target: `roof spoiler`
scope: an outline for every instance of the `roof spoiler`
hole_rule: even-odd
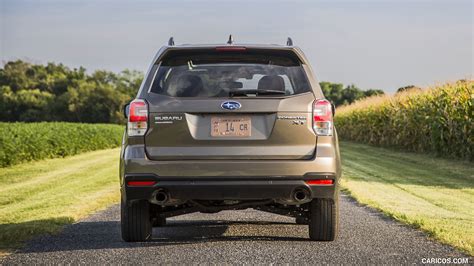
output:
[[[172,37],[170,37],[168,41],[168,46],[173,46],[175,45],[174,38]],[[227,42],[227,44],[232,45],[234,42],[232,34],[231,36],[230,34]],[[293,46],[293,41],[289,36],[287,39],[286,45],[289,46]]]

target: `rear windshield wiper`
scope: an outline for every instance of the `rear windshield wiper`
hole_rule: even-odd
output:
[[[255,96],[264,95],[285,95],[286,93],[285,91],[277,90],[256,89],[247,89],[245,90],[241,90],[229,91],[229,97],[240,96],[247,96],[248,94],[257,95]]]

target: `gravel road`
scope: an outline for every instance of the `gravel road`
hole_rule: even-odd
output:
[[[204,214],[198,213],[170,218],[167,227],[153,229],[153,241],[142,243],[125,243],[120,239],[119,218],[119,206],[115,205],[80,222],[66,227],[62,233],[52,236],[43,236],[30,241],[26,247],[5,258],[0,264],[71,264],[83,263],[87,264],[108,263],[134,264],[141,263],[149,264],[154,263],[194,264],[201,263],[292,263],[338,263],[403,264],[422,263],[422,258],[466,258],[467,256],[451,248],[428,239],[423,233],[385,218],[374,210],[361,206],[346,196],[341,196],[341,218],[339,238],[333,242],[310,242],[307,238],[308,230],[306,225],[295,225],[294,219],[253,210],[231,211],[224,211],[217,214]]]

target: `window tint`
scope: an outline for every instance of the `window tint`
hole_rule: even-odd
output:
[[[297,58],[288,54],[281,55],[272,53],[252,52],[227,53],[209,51],[199,52],[173,53],[165,57],[160,63],[149,92],[175,97],[227,97],[236,91],[246,92],[242,96],[256,97],[260,94],[267,96],[272,95],[278,96],[291,95],[306,92],[310,90],[303,68]]]

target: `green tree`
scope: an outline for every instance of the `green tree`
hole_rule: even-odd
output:
[[[374,89],[370,89],[365,91],[360,89],[352,84],[344,88],[344,85],[340,83],[320,82],[320,86],[326,98],[330,101],[337,106],[353,103],[355,101],[363,98],[372,96],[377,95],[384,94],[383,90]]]
[[[32,90],[20,90],[16,92],[16,106],[17,108],[16,113],[18,116],[17,120],[22,121],[30,122],[35,121],[48,121],[52,120],[48,108],[56,96],[46,91],[41,91],[37,89]]]
[[[79,84],[78,88],[72,88],[68,90],[68,111],[73,114],[74,114],[76,121],[80,122],[95,123],[119,123],[123,121],[121,110],[122,107],[130,97],[119,92],[112,86],[108,84],[102,84],[98,85],[92,82],[83,82]]]
[[[115,123],[119,123],[124,121],[121,110],[123,105],[135,96],[143,79],[143,73],[126,69],[118,74],[103,70],[95,71],[88,75],[85,68],[71,69],[61,64],[49,63],[45,65],[33,64],[19,60],[7,62],[0,70],[0,121],[57,121]]]
[[[364,93],[365,97],[369,97],[377,95],[383,95],[384,93],[384,91],[383,90],[375,89],[371,89],[364,91]]]
[[[0,121],[14,121],[18,119],[19,118],[15,116],[16,102],[16,96],[13,91],[9,86],[3,85],[1,86],[0,87]]]
[[[2,69],[0,69],[0,86],[9,86],[14,93],[18,90],[27,88],[34,87],[34,74],[30,68],[31,64],[19,60],[16,61],[11,61],[6,63]]]
[[[422,91],[422,89],[414,85],[409,85],[404,87],[398,88],[396,93],[399,93],[407,91]]]

